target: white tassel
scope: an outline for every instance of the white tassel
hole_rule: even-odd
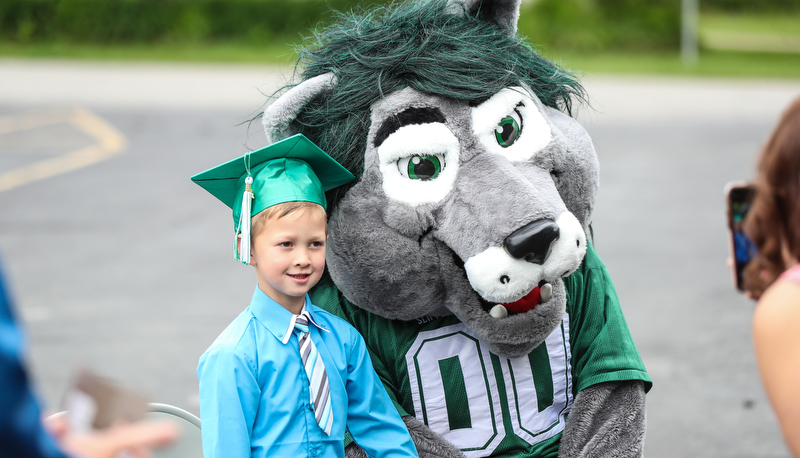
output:
[[[251,186],[253,182],[253,178],[249,176],[245,180],[245,190],[243,196],[239,224],[236,234],[236,251],[235,256],[237,260],[246,265],[250,265],[250,254],[251,210],[252,201],[254,197]]]

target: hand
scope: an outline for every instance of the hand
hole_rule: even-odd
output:
[[[47,420],[47,427],[56,438],[63,451],[78,458],[117,458],[121,453],[126,452],[130,458],[150,458],[150,449],[168,444],[178,436],[178,429],[174,424],[168,421],[145,421],[128,424],[115,425],[107,429],[78,434],[69,432],[65,417],[56,417]]]

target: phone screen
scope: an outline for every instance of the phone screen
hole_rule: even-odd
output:
[[[731,242],[731,251],[733,256],[734,268],[734,282],[737,289],[744,292],[743,283],[743,272],[745,267],[756,254],[755,246],[744,232],[743,227],[745,217],[750,207],[754,193],[754,189],[752,186],[743,184],[728,185],[727,198],[728,220]]]

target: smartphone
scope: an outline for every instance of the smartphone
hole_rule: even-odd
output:
[[[732,269],[734,286],[740,291],[744,293],[743,280],[743,271],[756,254],[755,246],[744,232],[743,225],[745,217],[750,208],[755,191],[752,185],[739,182],[727,183],[725,190],[730,251],[733,262]]]
[[[103,429],[117,423],[132,422],[142,419],[148,411],[149,405],[145,397],[121,387],[112,381],[97,375],[85,369],[80,369],[76,374],[64,398],[64,406],[71,431],[81,433],[99,429]]]

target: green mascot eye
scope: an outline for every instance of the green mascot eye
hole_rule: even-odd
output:
[[[520,126],[516,119],[510,116],[503,117],[495,130],[495,134],[498,144],[502,147],[506,148],[514,144],[520,133]]]
[[[443,169],[444,159],[434,155],[416,155],[403,159],[401,159],[398,164],[401,172],[410,179],[423,181],[435,179],[439,176]]]

